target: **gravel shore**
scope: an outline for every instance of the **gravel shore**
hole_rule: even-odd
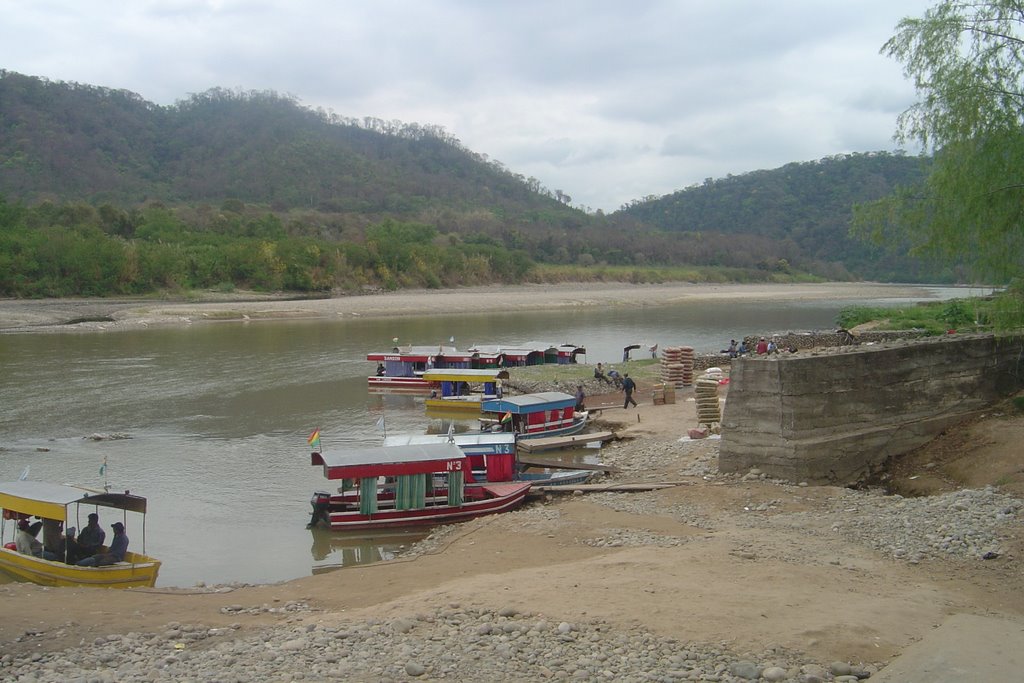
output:
[[[885,661],[816,661],[806,654],[772,643],[757,651],[737,650],[728,642],[684,642],[652,633],[641,624],[626,626],[598,617],[578,619],[531,611],[511,598],[503,608],[485,608],[454,602],[397,618],[348,619],[336,612],[322,611],[299,599],[280,604],[230,604],[219,611],[235,621],[226,627],[172,621],[151,632],[101,633],[67,650],[0,657],[0,678],[17,681],[104,683],[166,681],[403,681],[410,680],[547,681],[552,680],[593,681],[844,682],[866,679],[884,667]],[[645,440],[607,450],[605,461],[620,467],[620,473],[603,481],[636,480],[635,472],[666,469],[713,485],[741,489],[752,483],[776,489],[780,498],[717,512],[697,503],[666,506],[656,493],[597,493],[586,496],[588,503],[631,514],[668,516],[713,534],[720,525],[738,524],[767,535],[783,531],[820,540],[823,536],[861,545],[907,565],[937,560],[976,565],[1003,554],[1008,531],[1018,524],[1024,502],[993,489],[963,490],[929,498],[907,499],[874,491],[837,490],[837,495],[814,499],[810,511],[785,512],[786,505],[808,488],[792,482],[770,481],[755,471],[741,477],[717,474],[717,440]],[[613,527],[583,542],[602,548],[670,547],[703,541],[705,535],[682,537],[639,529]],[[537,504],[503,516],[502,525],[552,535],[564,522],[560,506]],[[409,554],[434,552],[462,527],[442,527]],[[795,547],[774,558],[787,562],[819,561]],[[242,628],[256,615],[277,617],[279,623],[265,628]],[[762,546],[737,549],[736,562],[743,562],[766,550]],[[750,603],[752,618],[762,608]]]

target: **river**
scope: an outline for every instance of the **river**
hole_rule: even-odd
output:
[[[454,343],[455,347],[535,341],[578,344],[587,348],[586,363],[618,363],[625,344],[691,345],[699,352],[716,352],[741,335],[834,328],[837,314],[846,305],[902,305],[907,299],[755,302],[695,302],[666,306],[521,313],[485,312],[454,316],[229,323],[90,334],[0,334],[0,480],[14,480],[28,467],[32,479],[125,489],[149,498],[144,550],[163,560],[158,586],[282,581],[343,564],[372,561],[392,554],[415,535],[351,543],[341,535],[307,531],[310,494],[326,487],[320,469],[310,466],[306,437],[319,426],[324,448],[379,442],[378,419],[384,415],[389,433],[423,432],[427,424],[421,403],[409,396],[369,394],[365,382],[376,366],[364,359],[368,352],[390,349],[394,337],[411,344]],[[976,294],[960,289],[928,288],[933,299]],[[133,549],[142,550],[142,528],[128,525]],[[123,435],[131,438],[91,440],[92,434]],[[8,521],[4,541],[14,532]]]

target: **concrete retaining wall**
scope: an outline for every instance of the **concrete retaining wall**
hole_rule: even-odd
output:
[[[729,392],[723,415],[719,468],[724,472],[745,472],[755,467],[775,478],[813,483],[851,484],[861,479],[890,458],[921,446],[949,427],[971,417],[997,401],[1024,387],[1024,338],[987,335],[957,336],[870,346],[844,347],[828,351],[735,359],[731,367]]]

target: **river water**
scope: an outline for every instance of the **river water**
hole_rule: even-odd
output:
[[[421,400],[411,396],[368,394],[366,380],[376,365],[365,360],[366,353],[390,349],[394,337],[411,344],[453,343],[458,349],[474,344],[512,344],[533,341],[585,345],[587,363],[618,363],[627,344],[691,345],[699,352],[716,352],[743,334],[834,329],[837,313],[846,305],[903,305],[907,298],[852,301],[696,302],[666,306],[522,313],[492,313],[388,319],[230,323],[91,334],[0,334],[0,480],[15,480],[28,466],[30,479],[127,489],[149,498],[144,550],[164,561],[157,585],[168,586],[238,582],[261,583],[291,579],[340,565],[376,561],[419,537],[411,535],[356,541],[342,535],[307,530],[310,494],[326,485],[319,468],[311,467],[306,439],[313,428],[321,427],[323,448],[380,442],[379,417],[384,416],[388,433],[424,432],[428,425]],[[929,299],[979,294],[960,289],[928,288]],[[132,550],[142,550],[142,526],[129,523]],[[86,437],[95,434],[124,434],[131,438],[96,441]],[[8,522],[4,541],[14,532]]]

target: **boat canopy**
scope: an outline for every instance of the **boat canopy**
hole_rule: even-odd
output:
[[[499,379],[508,379],[509,375],[506,370],[496,369],[456,369],[441,369],[429,370],[423,373],[423,379],[432,382],[473,382],[477,383],[484,382],[493,382]]]
[[[55,484],[44,481],[17,481],[0,483],[0,508],[17,513],[52,519],[65,520],[67,506],[73,503],[101,506],[136,512],[145,513],[147,505],[145,498],[133,495],[128,492],[116,493],[93,490],[78,486]]]
[[[367,447],[311,453],[312,465],[322,465],[326,479],[342,479],[460,471],[469,468],[462,465],[466,457],[462,450],[453,443],[444,442],[431,444],[415,444],[402,446]]]
[[[525,414],[557,409],[562,409],[575,406],[576,400],[573,396],[560,392],[542,392],[481,401],[481,412]]]
[[[388,436],[383,441],[383,447],[418,445],[428,445],[442,443],[453,443],[461,448],[486,445],[514,445],[516,440],[514,434],[501,432],[483,432],[454,434],[450,436],[443,434],[425,435],[421,434]]]

